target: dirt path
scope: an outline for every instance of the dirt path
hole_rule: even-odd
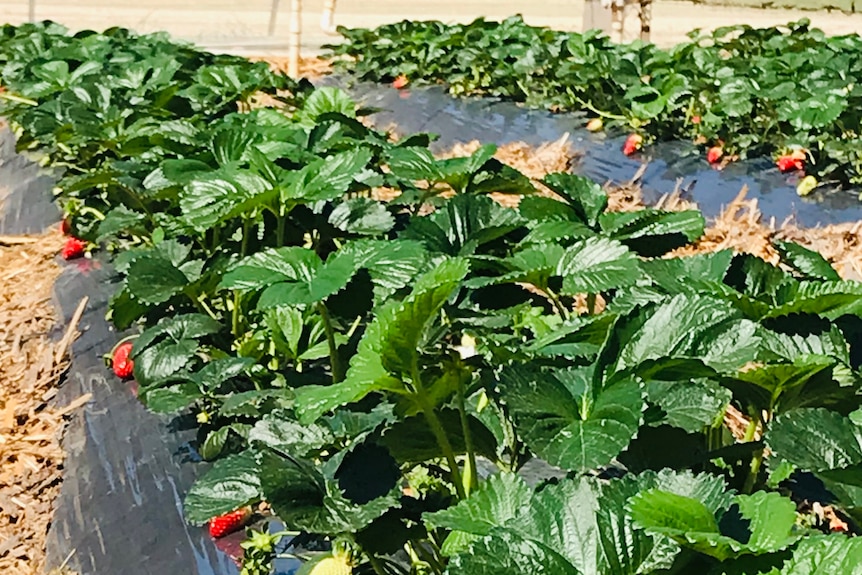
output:
[[[62,244],[60,232],[53,231],[39,237],[0,237],[0,573],[7,575],[41,575],[44,571],[45,540],[62,477],[63,450],[60,445],[61,433],[65,425],[64,417],[83,403],[79,400],[60,411],[50,407],[49,403],[67,366],[66,351],[76,332],[67,330],[65,337],[51,338],[56,319],[52,298],[54,281],[61,271],[54,259]]]

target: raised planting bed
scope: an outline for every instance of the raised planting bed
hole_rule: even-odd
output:
[[[461,155],[434,156],[427,134],[391,135],[363,123],[363,113],[342,90],[299,84],[261,65],[217,57],[123,30],[72,37],[54,26],[7,27],[0,48],[7,105],[2,110],[21,137],[18,145],[65,172],[55,190],[70,236],[65,254],[73,262],[103,262],[89,277],[116,288],[106,305],[116,330],[132,334],[132,348],[118,344],[112,357],[113,385],[92,387],[102,405],[132,412],[119,438],[144,430],[148,419],[130,407],[133,391],[165,441],[140,444],[141,454],[155,453],[154,471],[169,464],[177,437],[189,437],[187,454],[213,462],[187,492],[179,482],[136,504],[175,523],[180,499],[190,526],[177,547],[191,551],[200,572],[212,542],[255,521],[277,518],[284,530],[251,528],[242,546],[244,575],[270,574],[275,557],[288,542],[304,573],[592,574],[681,573],[857,573],[862,560],[858,438],[862,435],[862,283],[841,277],[844,267],[760,224],[749,204],[749,241],[734,241],[722,225],[744,222],[736,207],[710,231],[701,212],[680,199],[634,210],[588,178],[563,171],[532,178],[500,160],[495,145],[472,145]],[[77,349],[90,373],[111,373],[96,364],[108,349]],[[178,464],[186,480],[195,472]]]
[[[330,48],[337,69],[348,71],[360,79],[399,84],[444,84],[451,94],[498,97],[545,109],[584,112],[591,128],[600,131],[603,125],[637,133],[645,147],[656,141],[689,140],[706,149],[717,148],[709,156],[716,165],[739,158],[766,156],[777,159],[798,152],[799,163],[787,161],[780,164],[787,172],[804,172],[817,178],[820,185],[841,184],[855,189],[862,180],[862,138],[859,131],[862,96],[862,41],[858,35],[828,37],[803,19],[780,28],[753,29],[747,26],[722,27],[711,33],[693,31],[690,41],[666,50],[647,43],[615,44],[598,32],[571,33],[527,26],[519,16],[498,23],[479,19],[469,24],[406,21],[373,29],[339,29],[345,41]],[[816,183],[800,188],[806,195]]]

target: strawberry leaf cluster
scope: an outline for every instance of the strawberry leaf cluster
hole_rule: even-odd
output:
[[[467,24],[445,24],[435,21],[402,21],[372,30],[338,28],[345,41],[329,47],[335,66],[362,80],[390,82],[397,77],[408,77],[412,85],[444,84],[451,94],[499,97],[536,107],[584,113],[609,125],[636,130],[649,141],[687,139],[708,147],[721,145],[726,156],[781,156],[794,145],[809,150],[812,158],[806,169],[819,180],[854,185],[862,183],[862,134],[859,129],[862,106],[862,38],[856,34],[830,37],[804,19],[781,27],[755,28],[745,25],[721,27],[712,32],[692,31],[687,41],[667,50],[642,41],[619,45],[597,31],[561,32],[526,25],[519,16],[496,22],[479,19]]]

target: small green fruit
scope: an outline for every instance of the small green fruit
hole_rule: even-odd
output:
[[[817,179],[813,176],[809,175],[802,179],[799,183],[797,187],[797,194],[802,197],[809,195],[818,185]]]

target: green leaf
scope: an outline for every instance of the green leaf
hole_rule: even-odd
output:
[[[198,233],[202,233],[235,216],[265,204],[273,198],[275,192],[270,184],[262,177],[249,171],[242,171],[234,169],[225,169],[200,175],[185,185],[180,197],[181,219]]]
[[[627,287],[635,284],[641,274],[636,256],[619,242],[604,238],[592,238],[578,242],[566,249],[557,265],[556,274],[563,278],[563,293],[574,295],[583,293],[597,294],[607,290]]]
[[[429,325],[437,316],[443,305],[457,289],[469,270],[468,262],[463,259],[445,259],[436,268],[418,279],[412,294],[407,298],[389,314],[379,316],[375,321],[382,321],[383,327],[380,342],[380,356],[383,366],[391,373],[413,374],[414,361],[418,354],[421,342]]]
[[[454,256],[474,254],[483,246],[521,227],[522,221],[517,211],[503,206],[486,196],[458,195],[448,201],[437,210],[426,216],[412,218],[400,237],[419,241],[425,244],[429,250]]]
[[[862,540],[855,538],[849,538],[843,535],[830,535],[832,536],[810,537],[800,542],[794,552],[792,557],[781,569],[779,575],[814,575],[823,574],[862,575]]]
[[[198,314],[186,314],[175,317],[163,319],[157,324],[143,332],[134,342],[133,353],[135,378],[143,386],[147,386],[175,375],[188,365],[194,357],[199,345],[197,339],[216,333],[222,326],[210,317]]]
[[[718,252],[697,254],[692,256],[648,260],[641,262],[641,267],[653,283],[670,295],[676,295],[682,293],[691,293],[716,287],[722,282],[730,266],[734,253],[730,250],[723,250]]]
[[[650,489],[635,496],[630,503],[630,512],[633,519],[639,527],[654,532],[672,535],[680,535],[689,533],[718,534],[719,530],[718,524],[714,515],[705,505],[698,500],[658,489]]]
[[[292,173],[288,185],[281,190],[281,199],[282,203],[326,201],[337,199],[346,193],[355,179],[362,175],[373,154],[368,148],[356,147],[309,163],[297,172]]]
[[[583,368],[576,369],[545,371],[523,365],[505,368],[500,374],[500,391],[507,404],[516,425],[517,432],[534,452],[553,465],[580,472],[585,472],[607,464],[624,449],[635,435],[639,426],[644,403],[638,383],[633,380],[623,380],[607,387],[598,387],[593,380],[592,370]]]
[[[260,470],[253,454],[249,450],[239,454],[228,456],[216,462],[206,474],[196,481],[186,497],[184,504],[186,517],[192,524],[202,524],[214,517],[222,515],[254,502],[261,498],[261,483],[258,477]]]
[[[180,339],[179,341],[169,340],[162,341],[145,349],[136,355],[134,363],[134,375],[139,384],[147,386],[170,377],[183,369],[190,363],[198,349],[198,341],[191,339]]]
[[[130,209],[123,205],[118,205],[105,214],[105,218],[99,223],[97,241],[100,242],[114,235],[134,229],[144,222],[145,216],[139,212]]]
[[[650,381],[647,385],[647,396],[649,401],[661,408],[664,414],[660,422],[692,432],[698,432],[720,420],[732,398],[731,391],[707,380],[689,380],[669,382],[665,381]]]
[[[812,471],[820,471],[850,467],[862,463],[862,427],[857,426],[851,419],[839,413],[822,408],[807,408],[794,410],[779,416],[772,422],[765,436],[766,444],[776,461],[786,461],[801,469]]]
[[[840,281],[840,276],[824,257],[818,253],[793,242],[775,241],[774,243],[784,264],[788,265],[805,279],[819,279],[831,281]]]
[[[200,448],[200,455],[204,460],[211,461],[217,458],[223,451],[231,431],[231,426],[226,426],[208,433],[205,440]]]
[[[333,435],[325,427],[313,424],[309,425],[303,425],[292,419],[285,412],[275,412],[266,415],[255,423],[248,436],[248,441],[252,443],[261,443],[279,452],[304,457],[309,456],[312,452],[331,444],[334,440]]]
[[[523,539],[513,533],[504,531],[481,539],[471,544],[469,552],[455,556],[451,561],[446,571],[447,575],[522,575],[526,573],[540,573],[544,575],[585,575],[551,548],[534,541]]]
[[[583,176],[566,173],[555,173],[544,176],[542,183],[566,201],[576,213],[583,223],[593,227],[597,224],[599,217],[607,208],[608,200],[606,192],[600,186],[590,179]]]
[[[326,86],[317,88],[311,92],[300,110],[296,113],[295,118],[302,126],[314,127],[319,116],[329,113],[338,113],[351,118],[355,117],[356,105],[345,91],[339,88]]]
[[[178,412],[184,409],[202,397],[202,394],[196,386],[188,384],[184,384],[142,391],[139,396],[142,402],[151,412],[168,414]]]
[[[725,524],[726,512],[721,529],[712,510],[696,499],[652,488],[632,498],[629,505],[632,517],[638,526],[650,532],[668,535],[680,544],[723,561],[747,553],[768,553],[780,551],[795,543],[799,536],[791,534],[796,521],[796,505],[790,500],[776,493],[759,492],[753,495],[739,495],[735,499],[741,521],[737,520],[738,525]],[[725,534],[722,529],[742,529],[746,534],[739,534],[740,540]]]
[[[375,391],[402,390],[404,385],[398,375],[402,373],[411,374],[413,359],[417,356],[422,337],[428,325],[437,315],[442,306],[457,288],[469,269],[466,261],[462,259],[446,259],[435,268],[418,279],[411,295],[398,305],[392,305],[381,310],[366,330],[356,353],[352,358],[344,381],[330,386],[305,386],[296,390],[296,410],[300,420],[305,423],[313,422],[323,414],[343,405],[355,402]]]
[[[797,313],[815,314],[828,319],[834,320],[844,315],[862,316],[862,282],[847,280],[839,281],[801,281],[791,300],[784,304],[774,308],[766,317],[775,318]]]
[[[599,219],[599,223],[605,235],[613,239],[623,242],[634,251],[643,256],[658,256],[696,240],[703,234],[705,223],[703,215],[699,211],[693,210],[671,212],[647,208],[630,212],[605,212]]]
[[[801,101],[794,98],[783,99],[778,107],[778,116],[780,120],[787,121],[796,129],[804,131],[814,128],[821,128],[832,124],[844,111],[848,105],[846,98],[836,93],[821,94]]]
[[[836,374],[841,371],[833,358],[814,355],[810,356],[797,356],[793,362],[772,363],[748,370],[741,371],[732,378],[727,378],[722,382],[734,391],[735,395],[739,398],[753,403],[756,407],[778,412],[791,410],[798,407],[833,406],[841,408],[854,405],[856,393],[855,379],[845,383]]]
[[[240,357],[225,357],[211,360],[200,370],[192,375],[190,378],[200,388],[209,391],[214,391],[225,382],[238,376],[245,372],[256,363],[252,358]]]
[[[139,257],[131,263],[128,272],[126,281],[130,294],[135,298],[145,304],[158,304],[166,302],[172,297],[180,293],[190,282],[184,273],[168,260],[162,257],[152,255]]]
[[[423,147],[408,147],[398,146],[387,150],[387,160],[391,171],[396,177],[414,181],[423,181],[435,182],[441,180],[443,175],[437,162],[430,150]]]
[[[445,457],[424,415],[413,415],[390,425],[382,435],[381,442],[399,462],[416,463]],[[494,461],[497,456],[497,443],[494,436],[480,420],[472,416],[467,416],[467,424],[471,434],[472,447],[476,454]],[[445,430],[455,455],[467,453],[467,449],[459,412],[451,409],[438,409],[437,414]]]
[[[529,503],[533,492],[520,477],[514,474],[506,473],[492,476],[480,484],[479,488],[471,494],[469,498],[461,501],[455,506],[433,513],[424,513],[423,518],[432,528],[443,528],[455,531],[462,531],[474,535],[482,536],[490,534],[494,528],[518,516]]]
[[[770,553],[783,550],[796,541],[798,536],[791,536],[797,518],[796,505],[792,500],[777,493],[760,491],[750,495],[739,495],[735,499],[743,518],[749,520],[748,531],[752,534],[746,544],[746,548],[756,553]]]
[[[270,451],[265,451],[260,454],[257,472],[259,479],[259,487],[264,499],[272,506],[273,510],[288,528],[293,528],[322,513],[325,494],[324,479],[311,464],[300,459],[282,457]]]
[[[356,271],[356,263],[350,254],[334,252],[328,260],[311,274],[305,274],[296,281],[285,281],[276,283],[264,289],[258,302],[258,307],[263,309],[276,306],[312,304],[324,301],[328,297],[339,292],[347,286]]]
[[[622,327],[620,333],[621,345],[616,366],[617,371],[635,367],[648,360],[668,358],[699,358],[707,365],[718,370],[734,370],[755,359],[760,341],[756,324],[742,318],[742,314],[725,301],[706,296],[690,295],[678,295],[660,305],[646,308],[635,312],[629,323]]]
[[[265,250],[244,258],[231,267],[223,277],[219,287],[223,289],[231,289],[243,291],[259,290],[279,282],[290,281],[290,282],[311,281],[323,263],[313,250],[300,247],[283,247]]]
[[[365,197],[355,197],[347,200],[336,207],[329,217],[329,223],[340,230],[350,233],[364,235],[375,235],[382,234],[391,230],[395,223],[395,219],[386,208],[384,204]]]

